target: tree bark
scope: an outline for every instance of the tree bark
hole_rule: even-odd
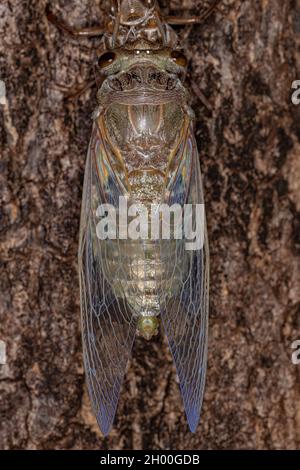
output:
[[[0,231],[1,279],[0,339],[6,344],[7,364],[0,366],[0,448],[5,449],[259,449],[300,448],[300,366],[293,365],[291,343],[300,338],[300,192],[300,107],[291,103],[292,82],[300,77],[300,0],[224,0],[217,13],[203,24],[193,28],[186,42],[191,60],[190,75],[212,106],[212,113],[194,96],[193,101],[205,192],[211,255],[211,286],[208,373],[202,417],[197,433],[191,434],[187,427],[171,357],[163,333],[149,343],[137,338],[119,403],[115,424],[108,438],[102,438],[92,413],[85,386],[81,346],[77,255],[79,222],[84,165],[92,122],[90,117],[96,102],[95,89],[72,102],[65,102],[60,84],[67,87],[80,84],[92,76],[92,64],[98,39],[75,39],[64,35],[49,24],[45,16],[46,0],[5,0],[0,7],[0,79],[6,82],[8,104],[0,106],[1,155],[1,227]],[[50,3],[53,9],[75,26],[103,24],[103,3],[99,0],[59,0]],[[203,1],[170,2],[174,8],[181,6],[200,12]]]

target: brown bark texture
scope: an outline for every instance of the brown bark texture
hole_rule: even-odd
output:
[[[0,7],[0,79],[6,83],[8,101],[0,107],[1,167],[1,227],[0,231],[1,275],[0,340],[6,345],[7,361],[0,368],[0,449],[261,449],[300,448],[300,366],[292,364],[292,342],[300,338],[300,120],[300,107],[291,103],[292,82],[300,77],[300,0],[224,0],[215,14],[203,24],[193,27],[185,41],[190,61],[190,80],[200,88],[212,106],[211,113],[194,94],[193,105],[196,115],[196,132],[202,166],[211,254],[210,319],[207,383],[201,422],[195,435],[188,430],[172,360],[163,333],[150,342],[137,338],[121,395],[114,427],[108,438],[103,439],[93,416],[85,385],[81,344],[77,255],[79,222],[84,166],[92,123],[91,114],[96,102],[95,88],[71,103],[64,100],[64,88],[78,86],[93,75],[93,62],[99,39],[76,39],[63,34],[47,21],[45,14],[46,0],[2,0]],[[54,0],[50,6],[62,18],[76,26],[103,24],[104,0]],[[203,11],[208,1],[171,1],[172,9]]]

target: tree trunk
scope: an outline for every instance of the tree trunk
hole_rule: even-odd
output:
[[[89,91],[75,101],[64,102],[61,86],[79,85],[93,74],[92,66],[98,39],[76,39],[64,35],[48,23],[44,13],[47,0],[5,0],[0,7],[0,77],[7,85],[7,104],[0,107],[1,157],[1,307],[0,339],[6,347],[7,363],[0,367],[0,448],[5,449],[254,449],[300,448],[300,366],[293,365],[291,343],[300,338],[300,192],[300,106],[291,104],[292,82],[300,77],[300,0],[223,0],[217,13],[202,25],[193,28],[186,42],[190,58],[190,78],[202,91],[213,108],[211,113],[195,96],[193,101],[205,192],[211,255],[210,321],[208,371],[201,423],[195,435],[189,432],[169,351],[163,333],[150,342],[137,338],[122,392],[114,427],[108,438],[102,437],[92,413],[85,385],[81,347],[77,255],[79,222],[84,165],[92,122],[90,117],[96,102],[96,90]],[[103,23],[103,3],[99,0],[55,0],[50,6],[71,24],[79,26]],[[200,11],[201,0],[170,3]]]

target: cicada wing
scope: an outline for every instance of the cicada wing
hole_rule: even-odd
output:
[[[209,282],[209,255],[200,169],[199,157],[193,132],[190,127],[182,147],[182,161],[170,191],[170,204],[176,203],[193,205],[198,204],[200,208],[196,219],[198,225],[194,228],[199,238],[197,244],[191,249],[189,237],[186,237],[186,226],[183,239],[174,241],[172,271],[173,277],[165,287],[165,294],[162,298],[162,321],[172,354],[180,383],[180,387],[187,418],[191,431],[195,432],[199,421],[204,392],[207,357]],[[167,248],[167,242],[161,246],[164,253]]]
[[[106,157],[106,150],[98,129],[95,123],[90,144],[86,165],[81,218],[79,254],[83,351],[88,388],[93,408],[98,424],[104,435],[109,434],[115,415],[121,387],[123,381],[127,363],[131,353],[136,330],[136,321],[127,303],[119,283],[114,280],[122,276],[122,257],[124,253],[115,240],[100,240],[97,235],[97,209],[100,205],[109,203],[115,204],[122,189],[115,177]]]

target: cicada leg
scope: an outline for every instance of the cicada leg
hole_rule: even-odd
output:
[[[201,23],[211,16],[217,8],[218,4],[222,1],[220,0],[215,0],[212,4],[202,15],[196,16],[185,17],[175,16],[169,16],[165,17],[165,21],[170,25],[192,25]]]
[[[89,81],[82,83],[84,84],[80,87],[72,86],[73,87],[68,87],[64,85],[56,84],[55,83],[55,87],[63,93],[64,93],[64,99],[66,100],[70,100],[78,98],[84,93],[91,88],[96,84],[96,79],[94,79]]]
[[[105,30],[101,27],[93,27],[81,29],[77,29],[70,26],[64,22],[60,20],[54,15],[50,9],[49,5],[47,5],[46,9],[46,13],[47,19],[59,29],[64,32],[68,33],[74,37],[93,37],[103,35],[104,31]]]
[[[84,83],[82,87],[75,89],[74,87],[73,90],[71,92],[65,95],[65,100],[70,100],[79,98],[79,97],[91,88],[96,84],[96,79],[94,79]]]
[[[196,83],[192,81],[191,83],[191,87],[193,91],[198,98],[207,109],[212,113],[213,109],[211,105],[208,100],[202,92]]]

